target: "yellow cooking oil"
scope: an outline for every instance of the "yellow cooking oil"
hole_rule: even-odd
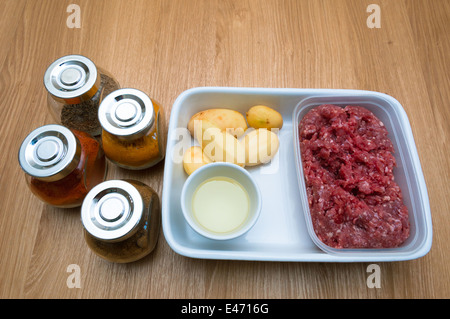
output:
[[[192,208],[194,217],[201,226],[210,231],[216,233],[229,233],[239,228],[248,218],[250,206],[249,196],[245,188],[237,181],[228,177],[220,176],[211,178],[201,183],[194,192],[192,203]]]

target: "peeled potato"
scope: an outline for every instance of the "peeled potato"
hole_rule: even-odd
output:
[[[269,107],[262,105],[257,105],[250,108],[246,114],[247,121],[249,126],[256,129],[261,128],[273,129],[274,128],[281,129],[283,125],[283,119],[280,113],[273,109]]]
[[[212,162],[208,157],[204,155],[202,150],[201,147],[197,146],[191,146],[185,153],[183,157],[183,165],[185,172],[189,175],[191,175],[194,171],[203,166]]]
[[[195,127],[194,136],[200,144],[204,154],[212,161],[217,162],[228,162],[236,164],[243,167],[245,164],[245,149],[243,144],[238,141],[236,137],[227,132],[222,132],[220,128],[216,127],[210,122],[206,120],[201,120]]]
[[[247,128],[247,124],[245,119],[243,115],[239,112],[234,110],[228,109],[222,109],[210,109],[199,112],[192,116],[188,124],[188,129],[193,137],[194,135],[194,129],[195,121],[202,120],[206,120],[214,125],[219,128],[224,132],[226,131],[234,136],[238,138],[243,135]]]
[[[245,155],[246,159],[245,166],[253,166],[268,163],[274,157],[277,152],[279,148],[279,140],[277,135],[273,132],[264,128],[260,128],[262,129],[257,129],[250,132],[244,137],[243,142],[245,146]]]

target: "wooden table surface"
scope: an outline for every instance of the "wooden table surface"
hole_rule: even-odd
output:
[[[0,101],[2,116],[0,131],[0,298],[389,298],[450,298],[449,252],[450,218],[450,151],[450,40],[450,0],[172,0],[0,0]],[[85,245],[78,209],[56,209],[42,203],[29,192],[17,160],[18,149],[25,136],[33,129],[53,122],[47,109],[43,75],[48,65],[57,58],[69,54],[83,54],[115,76],[122,86],[140,88],[165,106],[165,120],[169,122],[170,110],[177,96],[187,89],[200,86],[227,86],[281,88],[332,88],[373,90],[389,94],[402,104],[410,121],[428,190],[433,223],[433,246],[428,254],[416,260],[379,264],[381,288],[369,288],[367,283],[369,263],[313,263],[201,260],[180,256],[169,247],[161,232],[155,253],[140,261],[125,265],[105,262],[93,254]],[[107,178],[135,178],[145,181],[162,195],[164,163],[140,173],[110,167]],[[68,265],[79,265],[81,288],[68,288]],[[69,28],[66,21],[73,12],[67,9],[71,3],[80,7],[81,28]],[[379,4],[380,28],[370,28],[371,14],[377,11],[367,11],[369,4]]]

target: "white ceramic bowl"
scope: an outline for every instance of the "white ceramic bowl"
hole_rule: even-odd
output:
[[[241,236],[251,229],[258,219],[262,205],[262,200],[259,188],[248,171],[234,164],[223,162],[215,162],[201,167],[192,173],[188,178],[183,186],[181,194],[181,206],[184,217],[189,225],[199,234],[210,239],[219,240],[229,240]],[[231,178],[240,183],[248,193],[250,206],[249,215],[242,225],[233,231],[221,234],[209,231],[200,225],[193,216],[192,207],[192,199],[195,191],[201,183],[211,178],[219,176],[223,176]]]

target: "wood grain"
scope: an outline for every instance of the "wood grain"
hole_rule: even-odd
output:
[[[0,103],[3,116],[0,131],[0,298],[450,298],[449,254],[450,162],[450,109],[448,105],[450,98],[450,1],[384,0],[135,0],[0,0]],[[85,246],[78,209],[56,209],[39,202],[29,191],[17,161],[17,152],[23,138],[34,128],[52,122],[46,107],[46,94],[42,81],[46,67],[56,58],[73,53],[86,55],[115,76],[122,86],[141,89],[164,105],[166,124],[169,120],[171,107],[177,96],[186,89],[199,86],[227,86],[364,89],[387,93],[400,101],[409,117],[428,189],[433,221],[433,245],[429,254],[417,260],[394,263],[380,263],[382,284],[380,289],[369,289],[366,284],[368,264],[255,262],[199,260],[182,257],[171,250],[161,233],[155,252],[144,260],[128,265],[115,265],[99,259]],[[110,167],[108,178],[139,178],[162,194],[164,166],[162,162],[153,169],[138,173]],[[66,7],[72,3],[80,5],[82,24],[80,29],[68,29]],[[377,3],[381,9],[381,29],[367,28],[367,5]],[[78,264],[81,270],[81,288],[67,288],[69,264]]]

